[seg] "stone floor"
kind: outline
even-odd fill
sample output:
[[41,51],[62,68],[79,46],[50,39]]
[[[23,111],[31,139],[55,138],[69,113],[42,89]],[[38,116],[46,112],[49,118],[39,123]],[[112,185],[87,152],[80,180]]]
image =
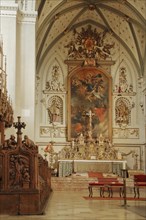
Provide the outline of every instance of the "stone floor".
[[[146,219],[146,201],[127,201],[127,206],[123,206],[124,204],[123,200],[96,200],[85,200],[82,196],[88,196],[87,190],[83,190],[79,191],[53,191],[50,197],[44,214],[36,216],[35,215],[29,216],[10,216],[0,215],[0,220],[56,220],[142,220]],[[145,191],[142,196],[146,195]]]

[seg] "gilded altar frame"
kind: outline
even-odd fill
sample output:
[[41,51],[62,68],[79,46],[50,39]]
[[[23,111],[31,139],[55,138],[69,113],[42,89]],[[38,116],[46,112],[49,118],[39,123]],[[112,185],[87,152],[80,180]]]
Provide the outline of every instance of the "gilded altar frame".
[[[112,79],[111,75],[104,70],[100,68],[91,66],[85,66],[83,67],[79,67],[75,68],[69,72],[68,79],[68,139],[71,140],[76,139],[78,135],[82,133],[84,136],[88,129],[89,130],[91,125],[92,129],[92,137],[97,139],[101,133],[105,137],[109,138],[111,141],[112,133]],[[91,120],[91,124],[89,125],[89,111],[92,112]]]

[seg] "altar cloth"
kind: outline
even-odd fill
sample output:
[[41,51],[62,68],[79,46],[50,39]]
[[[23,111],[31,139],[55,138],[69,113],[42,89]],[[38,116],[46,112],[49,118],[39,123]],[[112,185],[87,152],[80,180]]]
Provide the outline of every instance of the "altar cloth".
[[59,166],[59,177],[62,177],[71,175],[72,173],[76,173],[76,172],[80,173],[92,171],[95,172],[112,173],[114,173],[120,176],[121,174],[121,170],[126,168],[127,161],[125,160],[58,160]]

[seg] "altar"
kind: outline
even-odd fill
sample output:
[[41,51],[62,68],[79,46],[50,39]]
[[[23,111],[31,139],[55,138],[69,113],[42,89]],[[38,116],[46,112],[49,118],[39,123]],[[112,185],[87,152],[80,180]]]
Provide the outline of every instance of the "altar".
[[77,137],[72,139],[71,144],[70,146],[64,146],[58,154],[58,176],[61,177],[65,177],[70,175],[73,173],[82,173],[93,172],[112,173],[121,176],[122,170],[122,169],[126,169],[127,160],[123,160],[123,159],[121,154],[114,146],[111,139],[107,136],[105,136],[101,133],[95,137],[93,137],[92,120],[93,113],[91,110],[88,112],[86,112],[85,117],[87,116],[88,118],[87,123],[88,125],[85,133],[79,133]]
[[73,173],[83,173],[91,171],[94,172],[112,173],[116,174],[120,176],[121,176],[121,170],[126,168],[127,161],[125,160],[58,160],[58,173],[59,177],[65,177],[69,176]]

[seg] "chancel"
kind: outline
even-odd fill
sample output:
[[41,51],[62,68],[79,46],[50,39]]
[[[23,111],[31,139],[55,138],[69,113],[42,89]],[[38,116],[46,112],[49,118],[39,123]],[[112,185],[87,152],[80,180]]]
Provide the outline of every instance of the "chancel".
[[[60,0],[0,0],[0,147],[0,217],[10,219],[13,214],[16,220],[20,214],[22,220],[34,217],[30,215],[40,215],[39,218],[53,219],[57,220],[64,219],[106,219],[110,216],[114,220],[121,218],[125,220],[127,215],[131,219],[146,219],[146,213],[142,210],[146,197],[146,185],[145,181],[146,171],[146,54],[146,0],[119,0],[115,1],[107,0],[74,0],[70,1]],[[111,212],[111,203],[113,208]]]

